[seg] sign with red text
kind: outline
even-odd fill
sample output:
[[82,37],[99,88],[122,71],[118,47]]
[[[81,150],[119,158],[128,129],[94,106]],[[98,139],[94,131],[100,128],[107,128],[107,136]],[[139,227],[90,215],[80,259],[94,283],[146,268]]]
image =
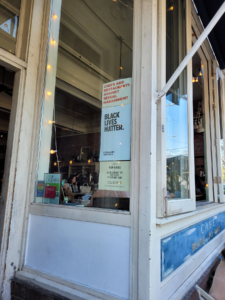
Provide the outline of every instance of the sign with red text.
[[114,106],[125,105],[131,103],[132,97],[132,78],[128,78],[126,79],[122,79],[107,83],[103,85],[102,98],[102,108],[110,107]]

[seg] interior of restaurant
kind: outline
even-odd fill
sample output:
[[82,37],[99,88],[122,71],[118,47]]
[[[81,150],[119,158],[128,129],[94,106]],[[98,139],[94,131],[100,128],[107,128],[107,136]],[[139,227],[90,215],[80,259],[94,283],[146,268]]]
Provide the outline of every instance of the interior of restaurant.
[[[52,129],[51,149],[58,150],[50,154],[49,165],[49,173],[53,174],[60,173],[62,184],[59,204],[125,210],[129,211],[129,191],[122,192],[114,190],[99,190],[101,125],[103,84],[120,79],[132,77],[132,48],[133,26],[133,0],[115,1],[95,0],[80,0],[76,1],[62,1],[56,81]],[[73,188],[73,195],[68,192],[68,185]],[[42,161],[41,155],[38,163],[40,168]],[[37,180],[43,180],[42,173]],[[115,179],[115,171],[111,179]]]

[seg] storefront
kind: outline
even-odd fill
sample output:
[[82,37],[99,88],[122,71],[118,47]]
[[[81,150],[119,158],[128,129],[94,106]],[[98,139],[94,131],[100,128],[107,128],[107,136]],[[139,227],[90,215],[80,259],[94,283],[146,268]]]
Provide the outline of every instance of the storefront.
[[[10,299],[12,277],[70,294],[85,299],[181,299],[218,257],[225,244],[225,194],[224,137],[225,79],[222,47],[214,48],[215,43],[208,37],[196,50],[168,88],[164,88],[193,46],[198,44],[199,38],[218,9],[219,4],[210,20],[201,20],[202,5],[188,0],[134,0],[0,0],[0,137],[1,197],[0,226],[2,230],[0,264],[1,299]],[[222,54],[218,57],[219,48]]]

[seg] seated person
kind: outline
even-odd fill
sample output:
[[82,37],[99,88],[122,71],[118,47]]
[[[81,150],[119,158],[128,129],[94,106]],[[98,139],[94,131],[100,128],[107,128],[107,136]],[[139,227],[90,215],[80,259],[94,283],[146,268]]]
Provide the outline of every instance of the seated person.
[[77,182],[77,178],[81,175],[77,173],[75,175],[71,175],[68,180],[69,188],[71,191],[71,192],[75,194],[75,193],[79,193],[80,191],[80,185],[78,181]]
[[197,200],[205,200],[206,198],[206,192],[201,179],[200,176],[196,175],[195,176],[195,187],[196,195],[198,195],[202,197],[198,197]]
[[63,189],[64,189],[64,193],[66,197],[68,197],[70,203],[74,203],[75,202],[74,198],[75,194],[71,191],[70,186],[68,183],[65,183]]

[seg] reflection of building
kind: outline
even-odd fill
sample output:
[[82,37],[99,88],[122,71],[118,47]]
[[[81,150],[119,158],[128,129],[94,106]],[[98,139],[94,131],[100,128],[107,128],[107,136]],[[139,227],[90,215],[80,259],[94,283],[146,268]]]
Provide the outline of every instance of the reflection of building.
[[[224,227],[225,200],[224,196],[225,174],[223,149],[225,110],[225,90],[224,15],[213,31],[214,38],[207,38],[169,89],[163,89],[186,55],[199,38],[205,27],[224,1],[194,0],[124,0],[120,1],[90,0],[0,0],[0,228],[1,232],[0,271],[1,299],[23,299],[29,290],[30,299],[49,297],[54,298],[53,292],[61,297],[85,299],[168,300],[183,298],[201,277],[206,282],[224,245],[225,234]],[[116,160],[117,164],[128,161],[131,168],[124,171],[114,168],[102,177],[110,179],[109,189],[98,189],[102,165],[100,160],[102,107],[102,97],[109,97],[109,105],[127,88],[122,80],[132,78],[132,117],[127,119],[132,124],[131,141],[126,148],[131,150],[131,160]],[[44,174],[63,174],[59,184],[66,186],[71,175],[75,176],[80,189],[74,183],[71,199],[66,202],[63,193],[58,204],[44,204],[41,187],[37,196],[38,182],[43,184]],[[195,175],[204,170],[206,174],[206,200],[198,201],[195,188]],[[194,120],[199,101],[203,104],[200,116],[201,124]],[[127,190],[117,188],[125,178],[129,182]],[[119,121],[112,117],[109,126],[121,126]],[[118,149],[122,149],[124,140],[116,144]],[[128,104],[118,102],[120,109]],[[106,153],[111,154],[114,150],[106,149]],[[162,90],[159,100],[156,92]]]

